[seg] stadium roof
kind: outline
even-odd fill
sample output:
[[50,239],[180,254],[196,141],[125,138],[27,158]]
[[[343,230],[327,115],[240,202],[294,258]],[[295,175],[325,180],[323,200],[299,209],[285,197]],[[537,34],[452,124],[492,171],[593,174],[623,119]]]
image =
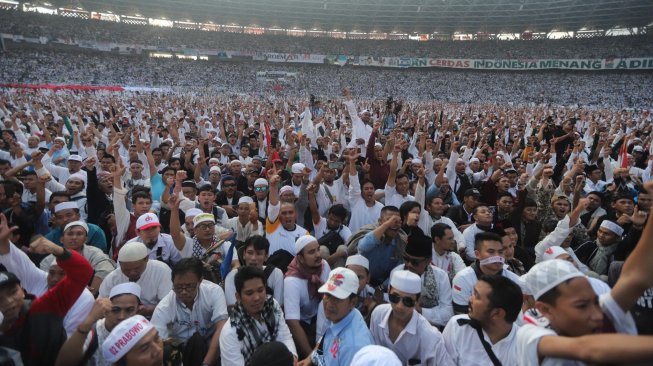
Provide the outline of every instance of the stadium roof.
[[[576,31],[584,28],[605,30],[616,27],[641,27],[653,23],[653,1],[649,0],[425,0],[80,0],[75,1],[88,10],[110,10],[118,14],[129,15],[140,14],[151,18],[188,19],[194,22],[212,22],[220,24],[255,25],[263,27],[297,28],[308,30],[338,31],[385,32],[452,33],[457,32],[518,33],[527,30],[534,32],[565,31]],[[70,0],[50,1],[59,5],[70,5]]]

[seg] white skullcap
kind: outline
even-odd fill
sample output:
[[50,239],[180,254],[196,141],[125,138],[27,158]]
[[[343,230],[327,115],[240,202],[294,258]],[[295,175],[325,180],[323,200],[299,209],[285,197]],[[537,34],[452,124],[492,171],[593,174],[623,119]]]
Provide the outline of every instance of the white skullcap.
[[268,181],[266,179],[262,178],[259,178],[255,180],[254,186],[268,186]]
[[562,247],[558,246],[553,246],[551,247],[550,247],[542,254],[541,261],[546,261],[555,259],[561,255],[565,254],[569,254]]
[[618,236],[622,236],[624,230],[621,226],[616,223],[612,221],[607,220],[603,220],[600,226],[601,227],[609,230],[616,234]]
[[375,142],[375,149],[376,147],[383,148],[383,145],[382,144],[377,142],[376,144]]
[[243,203],[248,203],[246,204],[253,203],[253,202],[252,198],[248,196],[244,196],[240,198],[238,202],[239,205]]
[[388,348],[377,345],[369,345],[360,349],[354,356],[351,362],[350,366],[402,366],[401,362],[396,354]]
[[464,160],[460,158],[459,157],[456,161],[456,163],[464,163]]
[[64,232],[68,230],[70,228],[76,226],[80,226],[86,231],[87,235],[89,231],[88,225],[83,221],[77,220],[79,221],[74,221],[67,224],[64,228]]
[[479,159],[474,157],[475,158],[471,158],[469,162],[470,164],[473,163],[480,163],[480,160]]
[[114,286],[111,290],[109,295],[109,299],[119,295],[130,294],[135,295],[140,301],[141,293],[141,286],[134,282],[125,282],[127,283],[122,283]]
[[138,217],[136,224],[136,229],[139,230],[144,230],[151,227],[156,226],[161,226],[157,215],[153,213],[148,212]]
[[200,224],[204,222],[208,222],[215,223],[215,218],[213,214],[207,213],[202,213],[197,215],[196,215],[193,220],[193,226],[194,228],[198,226]]
[[356,265],[361,266],[368,270],[369,272],[369,260],[365,257],[359,254],[349,256],[346,261],[345,267],[349,266],[350,265]]
[[186,210],[185,216],[188,217],[194,217],[203,213],[204,212],[200,209],[196,208],[192,208],[187,211]]
[[294,163],[292,166],[291,170],[293,174],[301,174],[306,166],[304,164],[300,163]]
[[529,272],[522,277],[528,289],[534,297],[536,301],[544,294],[567,280],[577,277],[585,277],[574,265],[567,261],[561,260],[549,260],[537,264],[531,268]]
[[79,209],[79,208],[76,203],[72,201],[67,201],[69,202],[64,202],[60,203],[55,206],[55,213],[68,209]]
[[317,241],[318,240],[314,237],[310,235],[305,235],[298,238],[295,243],[295,253],[296,255],[300,253],[307,245]]
[[68,161],[73,161],[82,162],[83,160],[81,156],[76,154],[75,154],[68,156]]
[[352,270],[342,267],[332,269],[329,275],[328,280],[319,288],[318,292],[323,294],[325,293],[340,299],[345,299],[353,294],[357,294],[359,285],[358,276]]
[[65,143],[65,139],[64,138],[59,136],[60,137],[57,137],[53,140],[57,141],[61,141]]
[[133,262],[141,260],[148,256],[148,250],[145,244],[135,241],[124,244],[120,249],[118,256],[118,262]]
[[243,165],[242,164],[242,162],[240,160],[236,159],[233,160],[229,163],[233,164],[235,163]]
[[82,174],[78,172],[78,173],[71,174],[67,179],[66,181],[75,180],[79,180],[83,182],[86,187],[87,181],[87,177]]
[[111,332],[102,345],[102,354],[105,360],[111,363],[115,363],[125,356],[145,335],[155,328],[147,319],[140,315],[135,315],[119,323]]
[[216,166],[212,166],[209,170],[209,173],[217,172],[221,173],[221,171],[220,167]]
[[209,163],[214,162],[215,162],[219,163],[221,161],[217,158],[210,158],[209,161]]
[[411,165],[413,165],[422,164],[422,160],[419,158],[415,158],[413,159],[412,160]]
[[362,115],[366,113],[371,113],[370,110],[367,109],[363,109],[360,113],[360,115]]
[[421,281],[420,276],[414,273],[407,270],[400,270],[392,272],[390,279],[390,286],[395,289],[410,294],[417,294],[421,293]]
[[290,192],[294,194],[293,188],[291,186],[285,185],[287,186],[283,186],[279,191],[279,195],[281,195],[287,192]]

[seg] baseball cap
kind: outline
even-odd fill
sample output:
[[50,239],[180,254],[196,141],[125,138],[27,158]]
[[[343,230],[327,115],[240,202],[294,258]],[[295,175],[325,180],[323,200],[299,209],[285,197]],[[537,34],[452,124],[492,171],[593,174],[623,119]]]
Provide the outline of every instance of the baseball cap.
[[473,196],[477,197],[481,197],[481,194],[479,190],[475,188],[470,188],[472,189],[467,189],[464,193],[464,197]]
[[531,268],[529,272],[521,277],[526,284],[527,289],[531,292],[536,300],[549,291],[565,281],[578,277],[585,277],[581,272],[568,261],[560,260],[549,260],[537,264]]
[[144,230],[151,227],[157,226],[161,226],[159,222],[159,220],[156,214],[152,213],[145,213],[138,218],[136,224],[136,229],[140,230]]
[[115,363],[127,354],[146,334],[155,329],[153,325],[144,317],[140,315],[135,315],[119,323],[111,332],[102,345],[102,354],[107,361],[111,363]]
[[352,270],[342,267],[331,270],[328,279],[325,284],[320,287],[318,293],[329,294],[339,299],[346,299],[352,294],[357,294],[359,283],[357,275]]

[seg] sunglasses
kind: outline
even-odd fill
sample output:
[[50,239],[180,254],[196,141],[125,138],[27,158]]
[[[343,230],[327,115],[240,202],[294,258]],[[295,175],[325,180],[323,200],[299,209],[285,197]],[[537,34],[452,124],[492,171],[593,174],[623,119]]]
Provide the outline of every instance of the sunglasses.
[[403,259],[404,263],[409,263],[413,266],[417,266],[419,265],[427,259],[421,258],[411,258],[405,255],[404,254]]
[[401,300],[406,307],[413,307],[416,305],[416,301],[412,298],[408,297],[402,297],[398,295],[390,293],[388,296],[389,301],[394,304],[398,304]]
[[267,187],[263,186],[261,187],[256,187],[254,188],[255,192],[263,192],[267,191]]

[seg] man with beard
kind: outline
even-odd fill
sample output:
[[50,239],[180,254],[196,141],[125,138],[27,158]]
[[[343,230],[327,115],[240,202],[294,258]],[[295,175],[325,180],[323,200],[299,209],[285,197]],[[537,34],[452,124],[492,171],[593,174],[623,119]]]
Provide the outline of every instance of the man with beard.
[[523,286],[518,276],[512,272],[504,269],[505,258],[503,256],[504,249],[501,239],[497,234],[489,232],[476,234],[475,243],[475,262],[458,273],[454,278],[452,283],[453,295],[453,304],[454,312],[458,314],[468,312],[468,308],[469,300],[473,293],[474,287],[479,278],[483,275],[501,275],[513,281],[521,287]]
[[165,264],[157,260],[148,259],[148,249],[143,243],[137,242],[133,242],[125,244],[118,255],[118,262],[119,266],[106,277],[100,286],[99,293],[99,297],[108,297],[113,287],[121,283],[134,282],[140,286],[142,291],[141,296],[142,306],[139,310],[139,314],[150,316],[161,299],[169,293],[172,287],[171,276],[171,269]]
[[442,334],[446,348],[454,364],[459,365],[507,365],[520,364],[518,360],[513,359],[512,353],[515,343],[518,327],[515,323],[522,306],[522,292],[519,286],[509,279],[501,276],[494,276],[482,275],[474,286],[474,291],[469,300],[469,313],[455,316],[449,321]]
[[414,309],[423,316],[433,325],[442,329],[453,315],[451,287],[447,273],[443,270],[431,264],[432,252],[432,242],[430,238],[422,235],[409,235],[406,251],[403,257],[404,264],[398,266],[392,271],[407,270],[420,276],[422,286],[420,298]]
[[258,347],[269,342],[282,342],[297,360],[297,352],[288,326],[284,320],[284,314],[278,302],[270,295],[266,293],[266,285],[263,270],[256,267],[245,266],[238,269],[234,277],[236,304],[235,308],[222,330],[220,337],[221,366],[244,366]]
[[80,324],[75,333],[71,335],[61,349],[58,355],[56,364],[64,366],[78,364],[85,361],[97,366],[107,366],[111,365],[104,359],[101,351],[97,352],[99,347],[118,324],[129,317],[136,315],[140,304],[140,296],[141,290],[138,284],[129,282],[115,286],[110,293],[109,298],[98,298],[84,321]]
[[370,328],[376,344],[386,347],[391,350],[399,357],[402,365],[424,365],[428,366],[441,365],[452,365],[451,360],[445,347],[441,333],[436,329],[420,314],[418,310],[421,293],[424,289],[420,277],[414,273],[404,270],[397,270],[392,273],[388,293],[390,303],[380,305],[373,311]]
[[296,345],[299,357],[303,359],[309,355],[315,344],[316,320],[320,298],[317,290],[327,279],[330,269],[327,262],[321,258],[318,240],[308,234],[297,239],[295,246],[295,256],[288,268],[284,282],[284,304],[285,318]]

